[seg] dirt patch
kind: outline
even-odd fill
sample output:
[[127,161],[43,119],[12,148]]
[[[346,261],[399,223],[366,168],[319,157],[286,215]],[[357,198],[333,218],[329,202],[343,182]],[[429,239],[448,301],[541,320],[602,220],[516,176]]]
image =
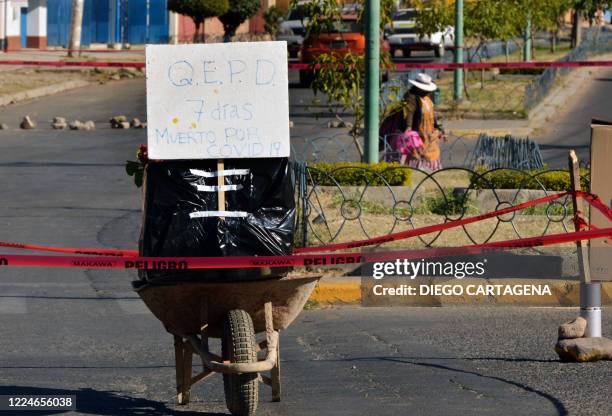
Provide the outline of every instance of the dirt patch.
[[13,94],[48,86],[58,84],[64,83],[68,81],[81,80],[90,82],[101,83],[127,78],[141,77],[144,76],[142,71],[129,69],[113,69],[109,70],[89,69],[84,70],[78,69],[69,70],[65,69],[43,68],[17,68],[8,70],[2,71],[0,78],[0,96]]

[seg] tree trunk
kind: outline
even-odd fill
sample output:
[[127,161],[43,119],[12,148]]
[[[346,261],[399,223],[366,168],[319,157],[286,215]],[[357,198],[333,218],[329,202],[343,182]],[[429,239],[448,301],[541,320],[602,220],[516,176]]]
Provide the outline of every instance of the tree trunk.
[[580,10],[575,10],[573,14],[572,21],[571,45],[572,48],[576,48],[580,44],[581,40],[581,27],[582,14]]
[[555,53],[556,52],[557,34],[557,30],[553,30],[552,32],[551,30],[551,36],[550,40],[551,44],[550,45],[550,49],[551,53]]
[[193,43],[198,43],[199,32],[200,30],[201,22],[199,21],[194,20],[195,27],[195,31],[193,37]]
[[75,51],[79,51],[81,43],[82,24],[84,4],[84,0],[73,0],[72,5],[72,9],[71,28],[68,49],[68,56],[72,57]]
[[230,26],[224,27],[224,32],[223,41],[226,43],[231,41],[231,38],[235,36],[238,28],[238,26],[232,26],[234,25]]
[[504,49],[506,61],[507,64],[509,61],[510,54],[509,53],[509,41],[507,40],[505,40],[505,45]]

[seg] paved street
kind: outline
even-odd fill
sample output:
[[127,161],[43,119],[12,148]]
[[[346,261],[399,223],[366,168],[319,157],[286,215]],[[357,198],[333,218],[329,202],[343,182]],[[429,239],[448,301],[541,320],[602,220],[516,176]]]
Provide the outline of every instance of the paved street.
[[[269,403],[269,391],[261,390],[261,415],[576,415],[612,415],[610,375],[612,363],[561,364],[552,349],[558,324],[577,315],[577,309],[473,308],[341,308],[306,311],[282,337],[283,402]],[[226,414],[220,377],[195,388],[192,406],[181,408],[175,407],[172,339],[131,290],[130,282],[135,276],[122,270],[0,269],[0,394],[77,394],[78,414],[111,415]],[[140,195],[123,169],[125,159],[133,158],[137,144],[146,142],[145,130],[109,130],[107,118],[119,114],[146,119],[142,79],[92,87],[0,109],[0,122],[7,122],[14,129],[0,132],[0,240],[64,246],[135,248],[140,228]],[[98,121],[98,129],[91,132],[53,131],[45,121],[57,115]],[[15,130],[20,116],[27,113],[39,121],[40,128],[33,131]],[[604,334],[612,334],[612,313],[606,310]]]
[[545,130],[536,137],[542,149],[544,159],[552,167],[556,168],[560,167],[565,168],[567,164],[567,151],[572,148],[577,149],[580,160],[586,161],[590,159],[589,147],[590,143],[590,124],[593,117],[605,120],[612,120],[612,69],[606,68],[597,68],[591,71],[590,81],[573,96],[568,98],[560,107],[558,113],[552,116],[545,125],[535,127]]

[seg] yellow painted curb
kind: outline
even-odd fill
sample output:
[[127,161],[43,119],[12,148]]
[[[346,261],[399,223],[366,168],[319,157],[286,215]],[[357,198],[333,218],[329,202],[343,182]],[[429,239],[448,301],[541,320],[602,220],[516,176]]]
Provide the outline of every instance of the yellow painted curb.
[[[487,281],[480,279],[466,279],[449,282],[445,281],[438,284],[449,284],[465,286],[470,285],[523,285],[527,284],[540,285],[549,285],[551,295],[543,295],[521,296],[514,295],[484,296],[447,296],[443,295],[439,296],[407,296],[397,297],[388,302],[389,297],[381,297],[380,306],[390,305],[423,306],[494,305],[539,306],[579,306],[579,281],[542,280],[506,279],[491,279]],[[362,290],[359,278],[353,279],[346,279],[335,282],[332,278],[320,281],[310,297],[310,300],[322,304],[332,305],[353,304],[361,304]],[[612,305],[612,282],[602,282],[602,305]]]
[[325,304],[356,304],[361,302],[361,289],[359,279],[354,282],[330,282],[320,281],[311,295],[310,300]]

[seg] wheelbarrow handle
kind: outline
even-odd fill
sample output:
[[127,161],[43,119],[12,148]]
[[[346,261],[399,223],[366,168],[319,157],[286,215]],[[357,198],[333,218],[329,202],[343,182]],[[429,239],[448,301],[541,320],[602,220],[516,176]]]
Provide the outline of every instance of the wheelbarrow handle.
[[229,374],[252,373],[256,373],[268,371],[275,367],[277,359],[277,351],[279,336],[278,331],[274,331],[270,334],[265,359],[252,363],[224,363],[216,361],[218,357],[205,350],[202,346],[200,339],[195,335],[187,337],[187,339],[196,352],[201,356],[204,366],[210,370],[216,372]]

